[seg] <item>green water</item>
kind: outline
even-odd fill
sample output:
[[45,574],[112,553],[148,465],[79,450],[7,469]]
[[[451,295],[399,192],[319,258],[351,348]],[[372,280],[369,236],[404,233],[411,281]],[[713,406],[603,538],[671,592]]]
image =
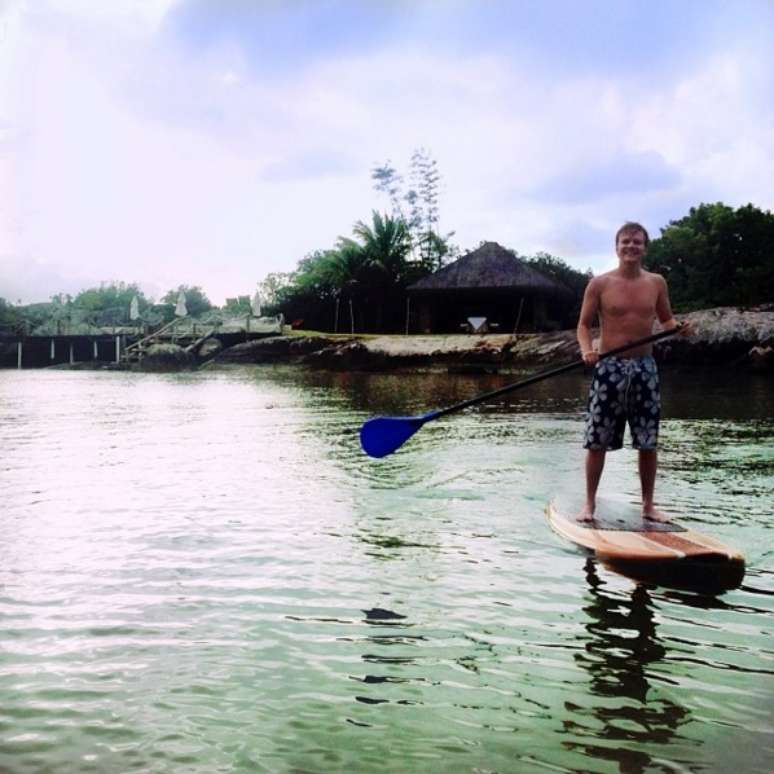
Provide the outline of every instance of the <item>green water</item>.
[[[774,766],[774,552],[771,547],[774,470],[774,381],[742,374],[679,374],[666,377],[659,503],[683,522],[740,547],[748,558],[743,588],[715,597],[638,586],[585,558],[549,531],[542,511],[549,497],[579,487],[583,377],[569,375],[426,426],[397,454],[376,462],[360,453],[356,429],[372,414],[415,414],[501,385],[497,377],[334,375],[287,368],[235,368],[178,376],[56,371],[0,371],[0,772],[412,772],[651,771],[770,772]],[[611,454],[602,489],[634,500],[637,490],[632,451]]]

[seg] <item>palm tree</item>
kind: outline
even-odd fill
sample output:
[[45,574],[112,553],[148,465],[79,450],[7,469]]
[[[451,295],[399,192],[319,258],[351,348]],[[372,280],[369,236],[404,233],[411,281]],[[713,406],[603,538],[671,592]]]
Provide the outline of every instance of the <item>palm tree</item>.
[[361,221],[356,222],[353,231],[354,235],[360,239],[362,249],[367,256],[370,267],[375,270],[386,287],[397,286],[404,280],[407,268],[407,257],[411,251],[411,239],[408,227],[403,219],[395,218],[373,211],[372,216],[373,225],[369,226]]

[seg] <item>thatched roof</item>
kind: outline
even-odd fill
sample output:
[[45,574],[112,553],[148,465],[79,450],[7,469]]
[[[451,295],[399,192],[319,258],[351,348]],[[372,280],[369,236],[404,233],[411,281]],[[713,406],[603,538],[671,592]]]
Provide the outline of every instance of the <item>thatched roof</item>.
[[409,286],[408,292],[421,292],[479,290],[524,291],[549,295],[567,295],[572,292],[565,286],[533,269],[496,242],[485,242],[477,249],[463,256],[453,263],[424,278]]

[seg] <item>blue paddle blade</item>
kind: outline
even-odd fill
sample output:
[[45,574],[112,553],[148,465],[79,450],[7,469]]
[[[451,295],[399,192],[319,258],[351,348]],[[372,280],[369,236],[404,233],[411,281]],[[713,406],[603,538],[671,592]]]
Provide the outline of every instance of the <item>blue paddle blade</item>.
[[388,455],[396,450],[415,433],[419,430],[422,426],[432,415],[427,415],[416,417],[377,417],[369,420],[362,425],[360,432],[361,447],[371,457],[380,458]]

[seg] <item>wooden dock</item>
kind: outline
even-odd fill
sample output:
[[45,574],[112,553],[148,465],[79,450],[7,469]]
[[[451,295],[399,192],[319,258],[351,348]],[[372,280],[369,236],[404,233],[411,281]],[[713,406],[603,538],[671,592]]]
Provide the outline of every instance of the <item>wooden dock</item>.
[[140,362],[153,344],[174,344],[195,355],[203,343],[212,338],[218,338],[224,347],[252,339],[281,335],[284,321],[281,316],[268,318],[243,317],[200,320],[188,317],[177,318],[153,331],[146,325],[100,327],[84,324],[69,325],[61,321],[53,322],[25,334],[4,330],[0,332],[0,366],[22,368],[42,368],[67,364],[92,363],[110,364],[117,368]]

